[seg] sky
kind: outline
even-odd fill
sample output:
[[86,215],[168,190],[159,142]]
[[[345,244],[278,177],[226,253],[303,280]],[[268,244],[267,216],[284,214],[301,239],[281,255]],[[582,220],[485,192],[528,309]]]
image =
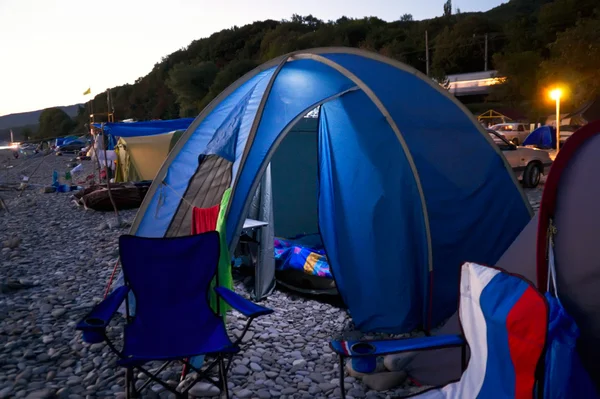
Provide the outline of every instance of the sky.
[[[417,20],[440,16],[443,12],[444,0],[197,0],[0,0],[0,115],[84,102],[90,99],[82,93],[90,87],[93,95],[115,86],[130,83],[145,75],[165,56],[217,31],[266,19],[289,19],[293,14],[312,15],[323,20],[335,20],[342,16],[353,17],[376,16],[387,21],[397,20],[402,14],[409,13]],[[463,11],[484,11],[501,4],[503,0],[453,0],[453,7]]]

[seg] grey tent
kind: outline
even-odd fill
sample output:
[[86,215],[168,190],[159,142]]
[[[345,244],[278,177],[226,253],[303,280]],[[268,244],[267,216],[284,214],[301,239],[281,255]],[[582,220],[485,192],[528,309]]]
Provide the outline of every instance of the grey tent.
[[578,130],[565,144],[556,158],[548,176],[539,213],[539,222],[537,242],[537,277],[538,287],[543,290],[547,287],[547,248],[549,236],[553,236],[558,294],[564,307],[574,319],[580,329],[581,337],[578,343],[578,350],[584,364],[598,387],[600,387],[600,369],[596,366],[600,355],[600,298],[597,291],[600,286],[600,255],[598,251],[598,239],[600,235],[600,186],[597,179],[600,174],[600,120],[591,123]]
[[600,97],[595,99],[587,102],[583,104],[577,109],[571,113],[566,116],[565,119],[570,119],[572,124],[584,125],[593,121],[600,120]]

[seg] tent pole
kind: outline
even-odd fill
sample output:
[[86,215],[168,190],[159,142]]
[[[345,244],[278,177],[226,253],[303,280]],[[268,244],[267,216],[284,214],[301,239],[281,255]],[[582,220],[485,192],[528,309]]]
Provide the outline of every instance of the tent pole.
[[92,148],[97,162],[98,174],[98,184],[101,184],[101,166],[99,160],[96,143],[96,139],[93,134],[91,134],[92,128],[93,130],[93,125],[91,125],[90,128],[90,133],[92,137]]
[[[111,185],[108,173],[109,167],[108,169],[107,149],[105,145],[104,152],[104,157],[105,163],[104,167],[106,176],[108,193],[110,200],[114,210],[117,221],[117,225],[119,226],[123,225],[116,205],[113,198],[111,190]],[[101,126],[102,141],[104,144],[105,140],[104,127],[104,122]]]
[[430,75],[429,68],[429,45],[428,36],[428,32],[426,29],[425,33],[425,37],[426,55],[426,75],[428,76]]

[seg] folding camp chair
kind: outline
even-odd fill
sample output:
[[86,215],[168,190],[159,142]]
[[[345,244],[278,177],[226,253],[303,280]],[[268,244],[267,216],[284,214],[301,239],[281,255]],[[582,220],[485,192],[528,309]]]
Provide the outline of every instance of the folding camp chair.
[[[463,347],[463,373],[460,380],[440,388],[435,388],[419,394],[418,398],[450,398],[459,399],[482,398],[533,398],[537,382],[542,381],[541,375],[548,323],[548,305],[545,297],[523,278],[503,272],[497,269],[466,262],[461,268],[460,300],[459,313],[463,334],[407,339],[368,341],[334,341],[330,344],[340,359],[340,387],[344,398],[344,358],[355,358],[373,362],[376,356],[423,350],[432,350],[447,347]],[[471,356],[466,365],[466,344],[469,348]],[[540,396],[542,390],[539,383],[537,392]]]
[[[128,235],[121,236],[119,242],[125,284],[117,289],[98,305],[77,325],[77,329],[83,331],[83,340],[89,343],[105,342],[119,357],[118,364],[127,368],[126,379],[126,397],[138,397],[139,392],[152,382],[158,383],[179,397],[186,397],[189,390],[196,382],[205,379],[216,385],[228,397],[226,374],[233,355],[240,350],[239,345],[254,318],[271,313],[271,310],[255,304],[226,288],[217,286],[215,290],[222,299],[248,318],[244,331],[234,343],[228,337],[223,319],[210,308],[208,299],[210,283],[216,273],[220,250],[218,232],[212,231],[198,235],[172,238],[145,238]],[[105,333],[111,319],[130,291],[135,297],[135,316],[130,314],[127,300],[127,319],[122,350],[118,350]],[[179,390],[156,377],[173,361],[180,361],[198,374],[195,380],[185,388],[180,384]],[[206,355],[216,359],[203,371],[195,368],[186,360],[197,355]],[[139,370],[149,378],[142,386],[136,389],[133,369]],[[151,361],[165,361],[164,365],[154,374],[142,366]],[[211,378],[208,374],[218,363],[220,376],[218,380]]]

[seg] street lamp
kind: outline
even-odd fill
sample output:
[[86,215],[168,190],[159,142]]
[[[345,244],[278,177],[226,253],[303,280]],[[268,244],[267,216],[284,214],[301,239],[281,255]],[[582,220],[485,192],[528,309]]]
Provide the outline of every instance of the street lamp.
[[562,90],[559,88],[555,88],[557,89],[553,89],[550,93],[551,100],[555,100],[556,104],[556,134],[557,148],[556,150],[558,155],[560,144],[560,101],[563,94]]

